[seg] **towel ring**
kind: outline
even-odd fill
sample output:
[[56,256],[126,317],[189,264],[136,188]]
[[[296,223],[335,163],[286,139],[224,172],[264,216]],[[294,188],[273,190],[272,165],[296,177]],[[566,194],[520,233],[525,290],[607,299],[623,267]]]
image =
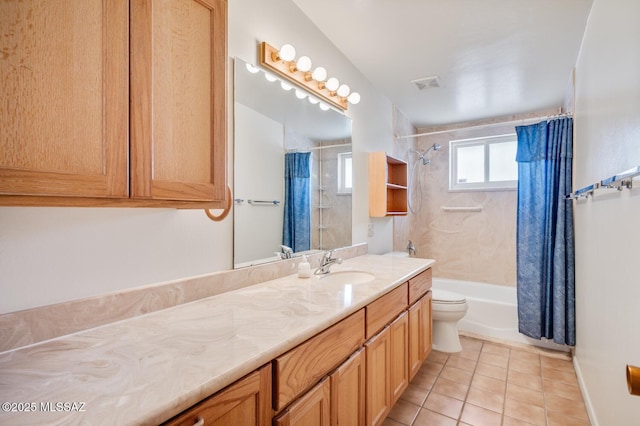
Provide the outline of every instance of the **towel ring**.
[[223,211],[220,215],[214,215],[211,211],[211,209],[204,209],[207,216],[213,221],[219,222],[225,219],[229,213],[231,209],[233,202],[232,196],[231,189],[229,185],[227,185],[226,194],[226,198],[227,202],[225,207]]

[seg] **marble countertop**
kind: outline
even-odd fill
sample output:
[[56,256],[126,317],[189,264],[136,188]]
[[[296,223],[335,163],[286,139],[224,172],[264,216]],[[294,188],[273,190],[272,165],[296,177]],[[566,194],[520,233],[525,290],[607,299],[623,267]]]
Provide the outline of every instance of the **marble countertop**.
[[362,270],[375,274],[375,280],[361,284],[321,284],[317,276],[302,280],[296,274],[103,326],[0,354],[0,424],[22,425],[35,424],[61,425],[66,424],[158,424],[214,393],[364,306],[433,264],[434,260],[370,255],[363,255],[333,266],[332,270]]

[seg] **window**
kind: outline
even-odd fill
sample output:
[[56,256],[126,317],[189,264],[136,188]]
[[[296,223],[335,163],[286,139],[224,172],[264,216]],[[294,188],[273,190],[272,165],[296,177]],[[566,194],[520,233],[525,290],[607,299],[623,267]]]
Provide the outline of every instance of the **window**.
[[348,152],[344,153],[338,153],[338,187],[337,194],[351,194],[352,192],[353,179],[352,178],[352,152]]
[[517,141],[515,134],[450,141],[450,169],[449,190],[498,190],[513,189],[517,188],[518,171],[516,159]]

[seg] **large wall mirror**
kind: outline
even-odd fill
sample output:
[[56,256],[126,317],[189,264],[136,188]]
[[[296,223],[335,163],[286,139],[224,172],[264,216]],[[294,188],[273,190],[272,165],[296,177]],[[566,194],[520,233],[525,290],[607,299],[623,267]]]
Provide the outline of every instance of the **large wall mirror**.
[[324,109],[304,92],[296,92],[295,88],[286,89],[287,85],[269,74],[237,58],[235,58],[234,123],[234,268],[278,260],[282,245],[292,247],[296,253],[312,250],[327,250],[351,245],[352,198],[351,119],[334,109]]

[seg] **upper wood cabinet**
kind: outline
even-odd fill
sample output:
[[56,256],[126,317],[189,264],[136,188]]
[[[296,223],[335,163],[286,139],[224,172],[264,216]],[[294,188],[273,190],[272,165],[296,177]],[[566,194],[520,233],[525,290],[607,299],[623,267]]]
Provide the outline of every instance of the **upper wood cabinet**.
[[0,94],[0,194],[82,197],[128,197],[127,179],[129,74],[128,57],[129,3],[123,0],[59,1],[23,0],[0,2]]
[[0,106],[0,205],[19,205],[221,207],[225,204],[226,182],[226,26],[227,0],[156,0],[10,1],[0,3],[0,69],[4,102]]
[[224,146],[226,142],[226,2],[222,0],[131,0],[131,172],[131,197],[170,200],[210,201],[223,198],[226,187]]
[[402,160],[392,157],[383,152],[371,152],[369,155],[369,215],[372,217],[380,217],[396,215],[407,215],[407,194],[408,190],[407,183],[407,163]]

